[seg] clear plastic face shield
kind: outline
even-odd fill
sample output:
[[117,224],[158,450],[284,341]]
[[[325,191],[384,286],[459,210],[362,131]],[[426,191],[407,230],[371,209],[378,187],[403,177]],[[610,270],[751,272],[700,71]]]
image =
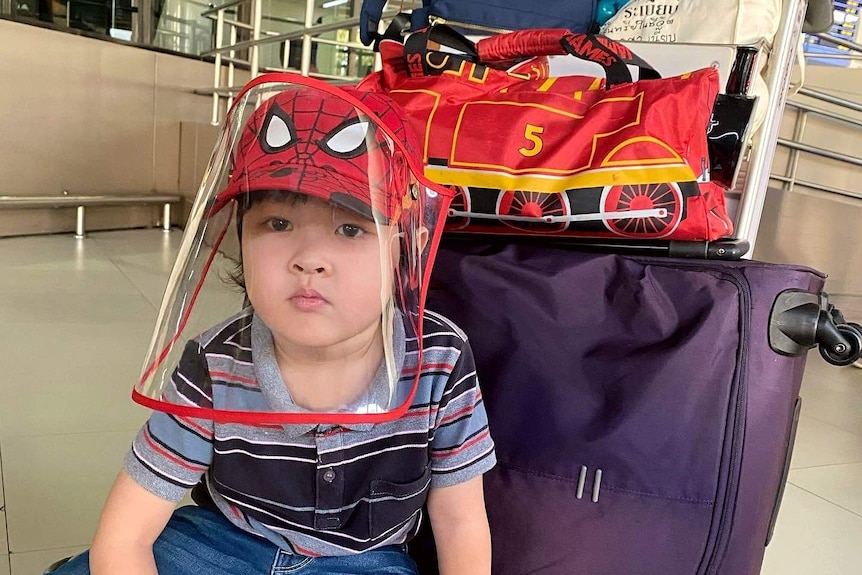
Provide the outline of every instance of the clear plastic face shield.
[[405,361],[415,366],[428,276],[450,197],[448,192],[423,178],[420,152],[402,119],[403,115],[387,98],[290,74],[273,74],[256,79],[235,99],[191,212],[178,258],[169,281],[141,377],[132,395],[142,405],[184,416],[251,424],[306,423],[359,424],[393,420],[407,411],[419,382],[419,369],[404,369]]

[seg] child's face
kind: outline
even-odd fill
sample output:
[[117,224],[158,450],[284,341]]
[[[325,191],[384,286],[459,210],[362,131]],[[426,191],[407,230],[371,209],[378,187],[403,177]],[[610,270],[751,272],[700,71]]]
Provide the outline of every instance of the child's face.
[[271,330],[277,343],[323,351],[376,333],[381,319],[381,290],[384,285],[391,290],[393,262],[397,262],[397,242],[393,239],[397,231],[394,226],[379,226],[353,213],[311,197],[293,196],[281,200],[268,198],[252,205],[244,214],[242,229],[242,259],[246,290],[256,313]]

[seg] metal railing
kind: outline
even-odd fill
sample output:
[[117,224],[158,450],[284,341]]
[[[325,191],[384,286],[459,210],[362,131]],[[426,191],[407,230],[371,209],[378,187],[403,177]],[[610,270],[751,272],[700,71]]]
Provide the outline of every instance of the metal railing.
[[[212,110],[211,123],[216,126],[221,122],[222,102],[226,101],[225,112],[232,104],[234,96],[242,87],[234,85],[237,66],[248,67],[252,79],[263,71],[291,71],[328,80],[349,81],[359,81],[364,74],[351,75],[351,69],[345,75],[333,74],[313,69],[312,55],[316,46],[332,46],[358,54],[367,54],[373,61],[373,69],[380,69],[380,57],[370,48],[356,41],[321,38],[322,34],[342,30],[350,30],[350,38],[356,38],[360,17],[341,18],[329,23],[315,23],[315,0],[307,0],[303,19],[280,19],[264,16],[262,12],[262,0],[230,0],[202,13],[202,15],[215,21],[214,47],[201,55],[214,57],[215,65],[212,89],[198,89],[196,93],[212,95]],[[280,67],[261,66],[261,46],[279,45],[281,55]],[[300,28],[287,32],[281,32],[263,28],[265,23],[274,22],[296,24]],[[299,68],[289,66],[291,43],[300,40]],[[249,7],[248,15],[243,20],[237,17],[240,7]],[[383,13],[383,18],[392,18],[398,11],[388,10]],[[238,40],[242,36],[248,36],[247,40]],[[222,70],[225,63],[227,70]]]
[[[157,21],[152,18],[141,17],[141,22],[137,27],[137,41],[144,43],[151,42],[153,46],[164,49],[197,56],[212,46],[212,21],[202,17],[201,13],[211,7],[211,3],[198,0],[166,1],[162,4],[161,12]],[[151,6],[154,0],[137,0],[142,6],[141,11],[145,12],[143,6]]]
[[[847,48],[852,51],[857,52],[862,52],[862,45],[844,38],[824,33],[818,33],[813,35],[821,39],[839,46]],[[817,57],[823,56],[818,54]]]
[[121,195],[69,195],[65,192],[60,196],[0,196],[0,210],[7,209],[67,208],[72,207],[76,208],[76,217],[75,238],[82,239],[86,237],[85,218],[85,210],[87,206],[147,205],[162,204],[161,226],[164,231],[170,231],[171,221],[171,205],[181,202],[182,198],[177,195],[151,194]]
[[[771,179],[782,183],[787,192],[798,186],[848,197],[862,199],[862,192],[841,189],[823,183],[800,180],[797,177],[800,158],[802,153],[833,160],[849,165],[862,168],[862,158],[831,150],[810,145],[803,142],[810,115],[820,116],[862,131],[862,120],[800,102],[790,100],[786,107],[796,109],[796,121],[792,139],[778,138],[778,145],[790,150],[787,168],[784,174],[771,173]],[[862,104],[810,89],[802,89],[799,94],[825,101],[847,110],[862,112]]]
[[[791,191],[797,186],[851,198],[862,199],[862,191],[845,190],[825,183],[807,181],[798,179],[799,164],[802,153],[836,161],[851,166],[862,168],[862,158],[840,152],[807,144],[803,142],[808,126],[808,121],[811,116],[825,118],[856,130],[862,131],[862,119],[802,102],[798,98],[787,102],[787,107],[796,111],[793,139],[777,138],[777,144],[789,150],[787,168],[783,174],[771,174],[770,179],[781,182],[785,191]],[[862,113],[862,103],[857,102],[817,90],[803,87],[799,91],[797,96],[806,97],[835,106],[842,110]],[[845,39],[825,34],[815,34],[819,38],[862,54],[862,45]],[[823,54],[814,54],[813,57],[820,58]],[[847,54],[852,57],[860,54]]]

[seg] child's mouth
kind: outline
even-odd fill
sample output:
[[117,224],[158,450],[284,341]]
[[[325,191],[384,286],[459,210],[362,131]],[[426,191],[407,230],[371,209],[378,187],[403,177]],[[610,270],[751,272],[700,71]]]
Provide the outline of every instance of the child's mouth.
[[304,289],[293,296],[289,300],[295,307],[301,311],[314,311],[319,309],[328,303],[326,299],[314,290],[308,289]]

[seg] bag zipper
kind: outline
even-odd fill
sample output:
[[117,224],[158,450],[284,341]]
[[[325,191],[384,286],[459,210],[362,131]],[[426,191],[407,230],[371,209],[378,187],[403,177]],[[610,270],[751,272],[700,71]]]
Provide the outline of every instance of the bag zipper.
[[[745,434],[745,424],[747,412],[747,372],[751,294],[750,286],[743,273],[732,268],[714,270],[734,284],[740,295],[740,324],[738,366],[738,376],[735,381],[736,398],[733,406],[728,406],[734,410],[730,440],[730,448],[727,478],[723,493],[716,493],[716,502],[722,501],[722,507],[717,522],[713,521],[708,534],[705,553],[697,570],[697,575],[715,575],[723,562],[732,526],[737,501]],[[704,268],[695,264],[678,263],[668,267],[686,269],[703,270]],[[663,263],[661,259],[651,258],[641,258],[655,264]]]
[[729,473],[723,498],[724,503],[714,535],[714,545],[703,572],[709,575],[717,573],[724,559],[732,527],[737,502],[745,435],[747,410],[747,373],[751,295],[750,286],[743,273],[733,268],[722,270],[737,287],[741,296],[739,352],[737,393],[730,452]]
[[437,16],[431,16],[427,17],[431,26],[440,25],[446,25],[483,32],[488,32],[496,34],[505,34],[511,32],[510,30],[479,25],[456,21],[450,20]]

